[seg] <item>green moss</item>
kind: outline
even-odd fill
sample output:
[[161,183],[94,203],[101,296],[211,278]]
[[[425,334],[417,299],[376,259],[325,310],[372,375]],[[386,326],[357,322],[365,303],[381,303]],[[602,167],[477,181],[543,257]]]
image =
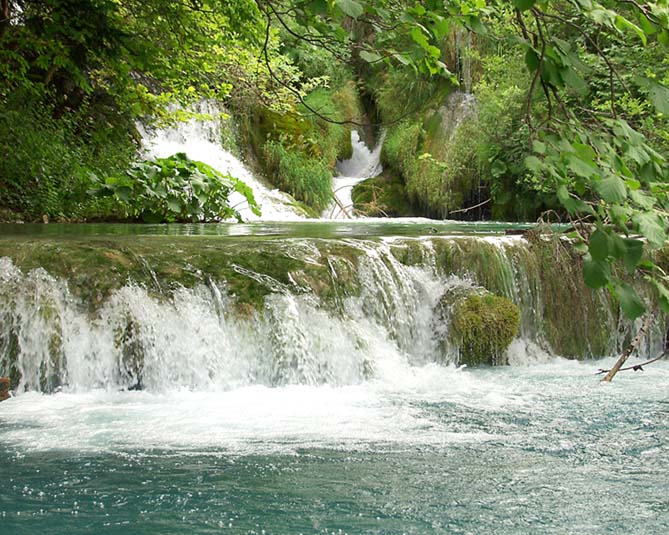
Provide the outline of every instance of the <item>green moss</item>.
[[401,263],[408,266],[414,266],[423,265],[425,258],[423,245],[418,241],[408,240],[391,246],[391,254]]
[[356,210],[361,214],[372,217],[405,217],[417,215],[409,200],[403,183],[399,178],[386,171],[380,176],[368,179],[356,185],[352,191],[352,199]]
[[537,259],[543,297],[542,306],[543,331],[550,345],[556,353],[563,356],[580,358],[602,356],[609,352],[619,316],[618,306],[606,291],[591,291],[585,284],[582,274],[582,260],[569,244],[556,237],[532,237],[531,248]]
[[487,293],[483,295],[472,294],[456,302],[453,307],[452,318],[453,336],[460,350],[460,364],[475,366],[483,364],[504,364],[503,354],[518,333],[519,323],[519,308],[507,298]]
[[[262,172],[271,183],[290,193],[299,201],[318,213],[329,204],[332,194],[331,187],[333,171],[338,160],[350,157],[352,153],[350,126],[340,123],[344,121],[360,121],[363,113],[355,84],[348,82],[335,89],[318,88],[305,97],[306,106],[299,105],[294,110],[282,113],[260,106],[249,111],[245,120],[241,120],[243,138],[252,148]],[[310,110],[318,110],[316,115]],[[332,119],[327,121],[321,117]]]
[[8,256],[24,273],[39,267],[46,267],[51,275],[68,280],[69,290],[93,311],[100,307],[112,293],[130,282],[142,286],[156,299],[167,299],[179,288],[221,282],[241,315],[248,315],[251,309],[262,310],[266,295],[278,292],[304,292],[317,295],[322,306],[336,307],[342,298],[357,294],[360,290],[357,269],[360,250],[337,241],[314,240],[310,243],[321,252],[316,262],[311,258],[312,250],[306,252],[308,258],[301,260],[300,250],[280,240],[226,240],[217,238],[195,237],[154,236],[146,237],[80,240],[76,239],[60,240],[42,239],[22,240],[19,248],[11,240],[0,240],[0,257]]

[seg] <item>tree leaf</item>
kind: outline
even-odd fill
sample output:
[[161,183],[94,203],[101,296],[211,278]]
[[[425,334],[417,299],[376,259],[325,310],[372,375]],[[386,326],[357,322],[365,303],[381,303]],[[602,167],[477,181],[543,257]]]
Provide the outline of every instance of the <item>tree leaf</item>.
[[586,96],[589,92],[589,88],[587,82],[572,68],[566,68],[561,71],[561,75],[566,85],[573,89],[577,93],[581,96]]
[[369,63],[374,63],[380,61],[382,58],[382,56],[375,52],[363,50],[359,54],[360,58]]
[[604,232],[598,229],[591,236],[589,242],[589,252],[594,261],[604,261],[609,256],[610,250],[610,241],[608,235]]
[[594,260],[590,255],[586,255],[583,264],[583,274],[585,283],[589,288],[596,289],[601,288],[607,285],[611,276],[610,266],[608,263]]
[[639,230],[652,246],[658,248],[662,246],[666,237],[664,227],[658,215],[654,212],[645,212],[636,214],[633,218],[633,222],[638,226]]
[[355,0],[336,0],[337,6],[347,15],[355,19],[356,19],[363,14],[364,10],[363,6]]
[[627,196],[627,190],[624,181],[619,177],[615,175],[610,175],[595,184],[595,188],[597,192],[603,200],[609,203],[619,203],[624,201]]
[[598,171],[597,167],[592,163],[584,160],[579,157],[575,154],[567,155],[568,164],[568,168],[575,174],[584,178],[589,178]]
[[520,11],[524,11],[528,10],[532,8],[536,2],[536,0],[513,0],[513,3],[514,7]]
[[628,272],[632,273],[636,268],[640,261],[643,255],[643,242],[637,239],[627,238],[622,241],[624,241],[626,249],[623,259],[624,265]]
[[617,283],[614,287],[614,292],[619,301],[624,314],[631,319],[635,319],[641,316],[645,312],[646,308],[643,302],[638,295],[635,289],[626,283]]
[[533,48],[529,47],[528,48],[525,55],[525,62],[530,72],[534,72],[538,68],[540,61],[539,56]]
[[542,163],[540,159],[535,156],[528,156],[525,160],[525,167],[529,170],[534,172],[538,172],[541,168],[542,167]]
[[666,115],[669,115],[669,88],[666,87],[658,83],[654,82],[650,85],[649,93],[649,97],[651,101],[658,111]]

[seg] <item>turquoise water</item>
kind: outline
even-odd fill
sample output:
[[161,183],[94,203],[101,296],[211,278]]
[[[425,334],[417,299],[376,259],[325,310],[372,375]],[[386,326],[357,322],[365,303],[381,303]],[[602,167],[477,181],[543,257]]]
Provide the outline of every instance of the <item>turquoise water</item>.
[[[238,320],[213,311],[209,292],[176,290],[173,300],[159,301],[134,284],[116,294],[116,306],[137,318],[152,368],[145,371],[145,391],[126,391],[118,376],[111,313],[91,318],[59,280],[37,275],[16,275],[6,261],[7,278],[26,291],[24,306],[16,306],[26,334],[22,356],[26,374],[49,366],[52,338],[30,347],[50,325],[40,321],[40,302],[60,310],[58,340],[67,346],[65,373],[54,394],[28,391],[0,404],[0,535],[97,534],[485,534],[664,534],[669,532],[669,361],[657,362],[642,372],[622,372],[611,385],[601,385],[595,370],[610,367],[615,360],[574,362],[554,357],[525,339],[511,345],[510,367],[463,369],[422,357],[423,330],[432,338],[429,322],[430,298],[446,283],[427,269],[390,265],[388,284],[401,284],[404,293],[381,287],[373,276],[364,278],[369,295],[392,304],[386,323],[374,320],[373,311],[353,300],[336,313],[319,308],[313,298],[277,292],[265,301],[266,326],[260,316]],[[116,244],[122,239],[169,245],[172,236],[220,236],[220,242],[309,237],[349,238],[469,234],[498,235],[524,225],[405,221],[258,223],[247,225],[8,225],[0,227],[0,239],[19,255],[26,236],[35,242],[71,238]],[[287,354],[284,372],[301,366],[313,380],[270,381],[274,354],[262,351],[283,346],[302,350]],[[382,274],[385,256],[378,254],[370,264]]]
[[643,372],[620,374],[613,384],[602,386],[593,371],[614,361],[577,363],[553,358],[528,366],[473,370],[434,366],[408,367],[374,381],[338,388],[327,386],[251,387],[223,392],[66,392],[50,395],[29,393],[0,404],[0,524],[3,534],[178,533],[347,533],[351,534],[550,533],[616,533],[661,534],[669,531],[669,362],[651,365]]

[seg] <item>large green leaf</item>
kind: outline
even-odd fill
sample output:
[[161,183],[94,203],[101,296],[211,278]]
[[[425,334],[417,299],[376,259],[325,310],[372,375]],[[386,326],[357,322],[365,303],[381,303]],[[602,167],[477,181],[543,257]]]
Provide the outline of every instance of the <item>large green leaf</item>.
[[363,5],[355,0],[335,0],[338,7],[347,15],[353,18],[357,18],[363,14],[364,10]]
[[594,260],[590,255],[586,255],[583,264],[583,272],[584,280],[587,286],[593,289],[598,289],[608,285],[611,273],[609,263]]
[[650,99],[653,104],[657,109],[657,110],[666,115],[669,115],[669,88],[666,87],[658,83],[652,83],[650,87],[649,94]]
[[615,294],[619,301],[624,314],[631,319],[635,319],[643,314],[646,309],[644,304],[633,287],[626,283],[619,283],[614,286]]
[[624,201],[627,196],[627,192],[624,181],[619,177],[615,175],[609,175],[595,184],[595,189],[604,201],[611,203],[619,203]]
[[567,157],[568,164],[568,168],[575,174],[584,178],[589,178],[598,171],[597,167],[591,162],[586,161],[582,159],[575,154],[569,154]]
[[359,54],[360,58],[369,63],[374,63],[380,61],[382,58],[382,56],[375,52],[363,50]]
[[603,261],[610,255],[610,243],[609,236],[604,232],[598,229],[591,236],[589,242],[589,252],[594,261]]
[[643,242],[636,239],[628,238],[624,240],[626,248],[623,258],[623,262],[628,272],[633,272],[639,263],[643,255]]
[[658,215],[654,212],[644,212],[636,214],[633,218],[633,222],[638,226],[639,231],[648,241],[653,247],[661,247],[665,240],[666,236],[663,224]]
[[536,0],[513,0],[513,4],[515,8],[521,11],[525,11],[531,9],[534,5],[536,2]]

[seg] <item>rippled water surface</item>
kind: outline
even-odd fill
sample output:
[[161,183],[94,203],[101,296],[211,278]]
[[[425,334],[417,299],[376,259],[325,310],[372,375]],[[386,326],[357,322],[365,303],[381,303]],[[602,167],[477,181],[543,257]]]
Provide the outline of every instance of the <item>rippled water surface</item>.
[[174,391],[165,393],[98,391],[44,395],[30,392],[0,404],[0,524],[3,534],[178,533],[367,533],[372,534],[507,533],[665,533],[669,532],[669,362],[659,362],[642,372],[621,374],[612,385],[601,386],[593,371],[614,361],[578,363],[557,359],[526,366],[473,370],[437,366],[413,367],[380,376],[376,381],[338,388],[327,386],[249,387],[223,392]]

